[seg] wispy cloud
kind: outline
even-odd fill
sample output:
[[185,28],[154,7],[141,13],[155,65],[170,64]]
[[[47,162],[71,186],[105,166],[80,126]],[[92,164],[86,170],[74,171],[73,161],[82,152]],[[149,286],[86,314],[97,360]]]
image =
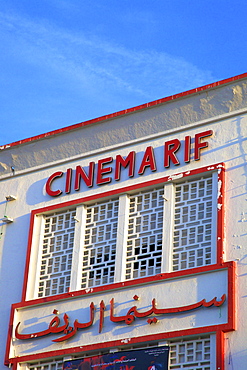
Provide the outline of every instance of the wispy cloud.
[[175,57],[164,52],[158,52],[154,50],[146,50],[136,51],[104,40],[100,36],[78,32],[78,33],[54,25],[44,20],[35,21],[16,15],[9,15],[0,13],[0,30],[12,49],[13,55],[23,63],[38,67],[39,69],[46,68],[51,70],[54,74],[66,80],[68,84],[77,89],[86,89],[92,94],[96,91],[110,91],[121,96],[132,94],[144,101],[158,98],[212,81],[211,72],[201,70],[184,59]]

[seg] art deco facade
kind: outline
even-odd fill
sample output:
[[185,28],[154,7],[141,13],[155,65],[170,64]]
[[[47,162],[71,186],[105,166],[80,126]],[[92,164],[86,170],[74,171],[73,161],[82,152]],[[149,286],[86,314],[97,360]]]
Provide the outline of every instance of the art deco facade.
[[[86,365],[95,370],[114,368],[96,364],[96,357],[106,362],[111,353],[122,370],[139,369],[138,358],[147,363],[146,354],[155,357],[169,351],[169,369],[210,370],[245,369],[247,360],[246,319],[247,189],[246,185],[247,175],[247,75],[245,74],[174,96],[1,147],[0,155],[1,259],[1,330],[0,334],[1,368],[39,370],[86,369]],[[149,369],[158,369],[152,360]]]

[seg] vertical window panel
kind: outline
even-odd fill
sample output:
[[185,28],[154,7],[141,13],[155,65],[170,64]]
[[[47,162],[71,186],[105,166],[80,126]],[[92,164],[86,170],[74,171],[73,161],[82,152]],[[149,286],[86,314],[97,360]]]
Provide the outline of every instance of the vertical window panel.
[[127,245],[126,268],[126,273],[125,278],[130,279],[153,275],[157,274],[161,272],[162,256],[162,240],[163,218],[163,205],[164,201],[163,196],[164,192],[163,189],[154,189],[156,190],[140,193],[130,197],[130,199]]
[[172,259],[174,271],[179,270],[212,264],[213,230],[217,225],[213,225],[213,212],[217,212],[213,207],[213,185],[212,176],[199,179],[184,182],[175,185],[175,196],[173,238],[173,254]]
[[214,361],[212,358],[211,340],[210,336],[205,336],[205,337],[188,340],[173,340],[169,342],[170,348],[170,370],[176,369],[177,370],[187,369],[192,370],[213,370],[213,365]]
[[103,285],[114,282],[117,232],[118,216],[118,208],[119,204],[118,200],[111,200],[106,202],[88,206],[86,212],[86,220],[84,244],[81,288]]
[[65,293],[68,289],[70,285],[70,280],[72,257],[74,239],[75,215],[75,209],[53,213],[55,214],[44,216],[44,231],[43,235],[40,268],[39,274],[38,297],[42,297]]
[[45,361],[35,362],[37,363],[28,364],[28,369],[31,370],[62,370],[63,368],[63,361],[61,360],[47,361],[43,360]]

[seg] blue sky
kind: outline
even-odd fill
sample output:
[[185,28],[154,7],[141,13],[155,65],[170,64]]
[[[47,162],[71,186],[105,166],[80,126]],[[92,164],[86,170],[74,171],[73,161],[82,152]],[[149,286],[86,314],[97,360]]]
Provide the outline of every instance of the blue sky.
[[6,0],[1,3],[0,16],[0,35],[1,45],[0,68],[0,124],[1,130],[0,145],[6,144],[151,101],[246,72],[247,48],[247,0],[189,0],[164,0],[143,1],[139,0],[97,0],[93,1],[73,0]]

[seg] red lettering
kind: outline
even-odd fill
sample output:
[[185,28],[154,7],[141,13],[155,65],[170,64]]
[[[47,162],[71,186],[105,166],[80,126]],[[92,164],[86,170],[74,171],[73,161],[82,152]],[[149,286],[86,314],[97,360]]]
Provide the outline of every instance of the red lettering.
[[138,172],[139,175],[142,175],[147,167],[150,167],[151,171],[156,171],[156,166],[154,154],[153,147],[149,146],[150,147],[147,147],[145,152],[143,158],[141,165]]
[[113,158],[112,157],[108,157],[98,161],[97,182],[96,180],[97,185],[100,185],[105,184],[111,182],[112,179],[109,177],[103,178],[102,176],[104,175],[112,172],[112,168],[110,167],[103,167],[104,165],[112,162],[113,160]]
[[72,173],[72,169],[70,168],[68,169],[67,170],[66,178],[65,193],[69,194],[67,193],[70,193],[71,189],[71,185]]
[[185,163],[189,163],[190,162],[190,158],[191,142],[191,136],[186,136],[185,139],[184,155],[184,161]]
[[58,196],[62,194],[62,191],[58,189],[59,190],[54,191],[51,189],[51,185],[52,183],[55,179],[63,176],[63,172],[62,171],[58,171],[54,173],[48,178],[48,179],[46,183],[46,193],[51,196],[54,197]]
[[[121,172],[125,168],[129,178],[134,176],[135,169],[136,153],[135,151],[130,151],[126,157],[118,154],[115,159],[115,172],[114,177],[115,181],[119,181],[121,177]],[[87,187],[92,187],[94,182],[95,162],[89,162],[87,173],[80,165],[76,166],[74,188],[75,191],[80,190],[80,184],[82,179]],[[177,155],[178,150],[180,149],[181,143],[177,138],[164,143],[164,167],[169,168],[171,164],[176,165],[180,164]],[[108,176],[114,170],[109,164],[113,162],[113,157],[108,157],[103,159],[98,159],[97,170],[97,175],[96,184],[101,185],[109,183],[112,181],[112,177]],[[153,172],[157,170],[154,149],[152,146],[148,146],[145,150],[138,173],[138,175],[143,175],[145,171],[148,167]],[[194,135],[194,160],[200,160],[201,151],[209,146],[208,141],[202,141],[202,139],[210,136],[213,134],[213,130],[208,130]],[[46,192],[49,196],[56,197],[63,193],[62,189],[52,190],[54,180],[63,176],[65,174],[61,171],[57,171],[50,176],[47,181],[45,186]],[[191,160],[192,142],[191,136],[184,136],[184,163],[190,163]],[[66,170],[65,194],[71,193],[72,179],[73,171],[71,167]]]
[[177,139],[173,139],[175,140],[172,140],[165,142],[164,155],[164,167],[166,167],[166,168],[170,167],[170,160],[172,161],[174,165],[179,165],[180,163],[175,154],[178,150],[179,149],[181,144],[179,140]]
[[209,130],[195,135],[195,143],[194,154],[194,158],[195,160],[199,160],[200,158],[200,150],[204,149],[202,148],[207,148],[209,144],[207,143],[209,142],[200,142],[201,139],[205,137],[211,136],[213,133],[213,131],[211,130]]
[[121,166],[125,168],[128,166],[129,166],[128,176],[131,177],[135,176],[134,175],[135,157],[135,152],[134,151],[130,152],[126,158],[125,160],[121,155],[117,155],[116,158],[115,176],[115,180],[117,181],[120,180],[121,168]]
[[76,191],[80,190],[80,183],[81,177],[85,183],[87,187],[91,187],[93,186],[94,170],[95,163],[94,162],[90,162],[89,165],[88,175],[85,173],[84,169],[80,166],[78,166],[76,167],[75,182],[74,190]]

